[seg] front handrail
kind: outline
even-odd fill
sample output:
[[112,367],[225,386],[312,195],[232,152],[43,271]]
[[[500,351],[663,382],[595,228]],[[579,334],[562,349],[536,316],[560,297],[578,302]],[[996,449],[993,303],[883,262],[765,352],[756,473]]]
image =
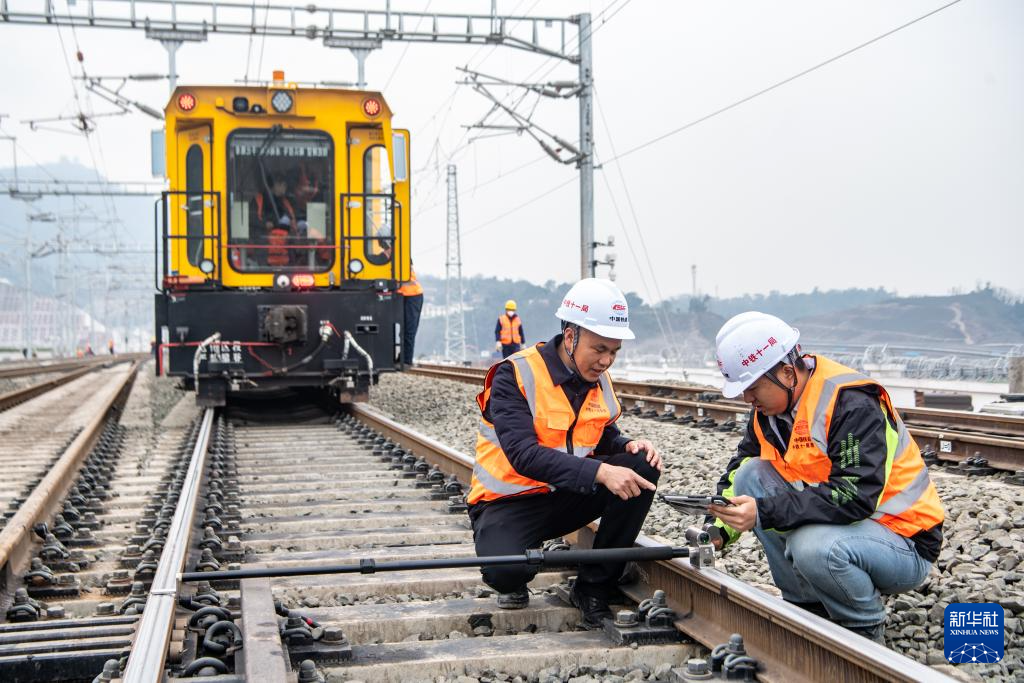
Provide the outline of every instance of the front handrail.
[[[212,273],[203,273],[205,282],[217,285],[222,285],[222,229],[220,192],[209,190],[199,192],[183,190],[165,190],[154,204],[155,239],[154,260],[155,283],[157,291],[165,291],[165,280],[170,274],[170,254],[174,241],[186,240],[188,244],[198,240],[203,243],[203,258],[206,258],[206,242],[212,242],[212,259],[214,266]],[[204,215],[203,234],[199,236],[187,234],[187,223],[185,234],[170,235],[170,223],[169,200],[172,195],[184,195],[187,200],[196,197],[203,197],[203,211]],[[207,225],[204,217],[207,210],[207,196],[211,201],[210,212],[214,215],[212,232]]]
[[[401,260],[407,247],[401,237],[401,230],[404,207],[393,193],[366,193],[350,192],[340,194],[341,237],[339,247],[345,255],[341,267],[342,279],[348,279],[349,271],[348,266],[351,259],[347,257],[349,243],[356,242],[368,243],[372,241],[390,241],[392,245],[392,254],[390,260],[390,280],[398,280],[394,265]],[[360,205],[359,210],[365,211],[365,202],[366,198],[390,200],[392,215],[392,230],[390,235],[351,235],[348,231],[352,221],[346,221],[346,215],[355,208],[348,205],[352,199],[362,199],[364,203]],[[364,219],[364,232],[366,227]]]

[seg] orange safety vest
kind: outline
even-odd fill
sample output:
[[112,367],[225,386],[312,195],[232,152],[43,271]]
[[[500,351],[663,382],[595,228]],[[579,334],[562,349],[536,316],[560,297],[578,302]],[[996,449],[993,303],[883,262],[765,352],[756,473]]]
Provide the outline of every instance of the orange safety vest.
[[288,249],[286,248],[289,232],[280,228],[274,228],[269,231],[268,239],[267,260],[268,265],[275,266],[281,266],[288,265],[289,261]]
[[503,313],[498,319],[501,326],[500,335],[500,343],[504,345],[519,344],[523,343],[520,331],[521,325],[521,321],[518,315],[510,319],[507,313]]
[[[605,427],[615,422],[622,412],[608,374],[603,372],[596,386],[589,391],[577,416],[562,388],[553,383],[540,350],[544,343],[538,344],[509,356],[504,362],[511,362],[519,388],[526,399],[533,417],[536,436],[540,445],[579,457],[590,457],[602,437]],[[501,362],[491,367],[485,379],[484,390],[476,397],[481,414],[477,437],[476,457],[468,503],[473,504],[518,495],[547,493],[555,488],[549,484],[525,477],[513,468],[501,447],[493,425],[483,415],[489,399],[493,377]]]
[[897,424],[894,431],[887,422],[887,455],[885,485],[871,517],[896,533],[908,538],[923,530],[930,529],[944,520],[944,511],[917,445],[893,406],[886,390],[874,380],[852,369],[820,356],[815,356],[816,366],[805,386],[796,414],[788,448],[784,456],[766,439],[758,419],[754,418],[753,427],[760,445],[760,457],[770,462],[784,479],[799,490],[806,484],[813,486],[828,481],[833,463],[828,454],[828,437],[834,409],[840,390],[851,387],[874,386],[878,388],[881,405]]
[[410,280],[406,281],[397,289],[397,293],[407,297],[419,295],[422,295],[424,290],[418,281],[414,269],[410,267]]

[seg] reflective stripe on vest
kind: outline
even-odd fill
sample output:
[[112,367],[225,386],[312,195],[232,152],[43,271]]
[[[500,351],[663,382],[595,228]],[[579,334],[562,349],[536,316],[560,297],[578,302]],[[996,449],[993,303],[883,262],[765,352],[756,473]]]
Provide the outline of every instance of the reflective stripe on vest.
[[499,340],[502,345],[522,344],[522,338],[520,332],[521,322],[518,315],[513,318],[509,318],[508,314],[503,314],[499,317],[500,329],[500,336]]
[[[588,392],[578,415],[574,413],[563,389],[552,382],[540,350],[542,343],[512,355],[506,360],[512,363],[519,388],[529,405],[539,445],[577,457],[591,456],[606,427],[621,415],[621,408],[614,394],[614,388],[607,375],[602,375],[597,385]],[[515,471],[502,449],[493,425],[483,415],[489,399],[492,380],[500,363],[491,368],[486,377],[484,390],[476,397],[481,412],[476,445],[476,459],[468,503],[487,501],[515,495],[544,493],[555,489],[552,485],[526,477]],[[572,427],[572,444],[566,444]]]
[[873,386],[877,388],[881,407],[893,420],[896,429],[890,427],[887,420],[887,457],[884,487],[871,517],[906,538],[943,522],[944,512],[918,448],[883,387],[869,377],[828,359],[819,356],[799,402],[788,447],[784,456],[767,440],[756,417],[752,425],[761,447],[761,457],[771,462],[780,475],[796,489],[802,490],[805,485],[816,486],[829,480],[833,463],[828,454],[828,437],[837,397],[842,389],[860,386]]

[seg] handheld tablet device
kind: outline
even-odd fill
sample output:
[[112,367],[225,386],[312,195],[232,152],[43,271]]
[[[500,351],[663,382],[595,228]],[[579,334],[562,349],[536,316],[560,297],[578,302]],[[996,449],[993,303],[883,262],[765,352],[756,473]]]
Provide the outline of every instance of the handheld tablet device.
[[690,514],[707,514],[709,505],[731,506],[735,505],[721,495],[693,495],[671,494],[659,494],[660,498],[666,503],[681,513]]

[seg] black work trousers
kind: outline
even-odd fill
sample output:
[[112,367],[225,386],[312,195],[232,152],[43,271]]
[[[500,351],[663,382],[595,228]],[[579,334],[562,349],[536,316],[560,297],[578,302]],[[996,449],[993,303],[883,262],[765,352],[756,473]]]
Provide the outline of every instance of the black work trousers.
[[502,344],[501,350],[501,354],[503,359],[507,358],[513,354],[519,352],[521,349],[521,344],[514,344]]
[[414,355],[414,346],[424,299],[423,294],[408,296],[403,297],[404,301],[403,311],[404,315],[403,344],[403,363],[408,366],[413,365]]
[[[477,555],[481,557],[496,555],[520,554],[529,548],[539,548],[544,541],[564,536],[599,518],[601,522],[593,545],[595,549],[632,547],[651,506],[654,492],[645,490],[635,498],[624,501],[598,484],[593,493],[585,494],[564,490],[542,494],[518,496],[472,506],[469,512],[473,528]],[[608,563],[597,565],[580,565],[576,584],[581,592],[606,599],[614,597],[618,580],[624,569],[624,563]],[[484,582],[498,592],[509,593],[521,588],[534,578],[540,568],[523,564],[481,568]],[[647,462],[645,455],[623,453],[599,458],[610,465],[629,467],[652,483],[657,483],[659,472]]]

